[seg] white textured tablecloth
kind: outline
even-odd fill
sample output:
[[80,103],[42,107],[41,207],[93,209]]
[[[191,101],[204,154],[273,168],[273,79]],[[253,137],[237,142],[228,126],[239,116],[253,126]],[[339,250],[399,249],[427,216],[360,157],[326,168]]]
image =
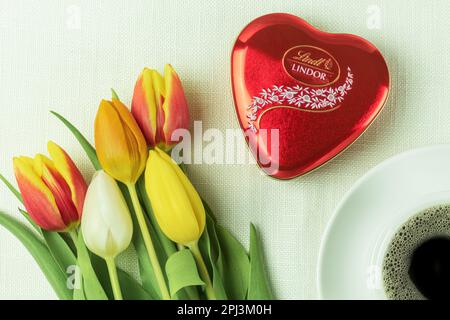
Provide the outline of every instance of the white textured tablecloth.
[[[385,54],[391,73],[392,89],[389,101],[381,115],[365,134],[344,153],[330,163],[304,177],[288,182],[280,182],[261,175],[255,165],[193,165],[189,168],[191,177],[201,193],[214,209],[220,221],[247,244],[249,221],[255,222],[263,237],[271,277],[278,297],[288,299],[317,298],[316,269],[320,241],[335,206],[352,184],[370,168],[396,153],[420,146],[450,142],[450,73],[449,66],[450,2],[445,0],[423,1],[360,1],[279,1],[215,1],[209,0],[161,1],[20,1],[0,0],[0,142],[1,148],[0,171],[13,180],[11,161],[13,155],[44,152],[47,139],[52,139],[67,149],[89,178],[93,172],[83,152],[67,130],[49,114],[48,109],[57,110],[72,120],[92,139],[93,120],[100,99],[110,96],[109,88],[114,87],[123,101],[130,103],[135,78],[144,66],[162,69],[164,63],[171,62],[182,77],[194,120],[203,120],[203,128],[237,128],[230,84],[230,51],[237,35],[248,22],[260,15],[273,12],[289,12],[302,17],[314,25],[326,31],[358,34],[372,41]],[[54,293],[29,254],[11,234],[0,227],[0,298],[55,298]],[[2,186],[0,197],[0,210],[16,214],[18,203]]]

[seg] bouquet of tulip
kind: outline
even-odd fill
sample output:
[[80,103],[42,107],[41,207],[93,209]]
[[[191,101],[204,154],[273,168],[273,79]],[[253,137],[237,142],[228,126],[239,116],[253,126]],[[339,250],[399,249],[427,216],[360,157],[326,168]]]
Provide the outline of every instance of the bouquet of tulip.
[[[189,128],[189,112],[180,79],[170,65],[166,65],[163,76],[154,70],[144,69],[136,83],[130,112],[113,91],[112,101],[101,100],[94,126],[95,149],[87,140],[67,119],[55,112],[51,112],[68,127],[79,142],[97,171],[88,185],[70,156],[54,142],[48,142],[49,157],[39,154],[32,158],[23,156],[14,158],[13,163],[18,190],[0,174],[1,179],[23,205],[19,211],[29,221],[30,228],[8,215],[0,212],[0,223],[20,240],[35,259],[59,298],[64,299],[264,299],[272,298],[264,267],[261,248],[255,228],[251,225],[249,253],[225,228],[220,226],[208,205],[199,195],[188,178],[184,169],[173,161],[169,152],[176,142],[171,140],[174,130]],[[116,266],[116,257],[131,245],[139,267],[139,275],[131,275]]]

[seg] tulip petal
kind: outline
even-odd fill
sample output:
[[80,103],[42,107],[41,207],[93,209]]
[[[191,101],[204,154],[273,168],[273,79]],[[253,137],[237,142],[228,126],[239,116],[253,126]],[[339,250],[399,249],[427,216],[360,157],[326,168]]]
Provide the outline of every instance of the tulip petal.
[[131,216],[125,201],[121,192],[115,181],[103,171],[98,171],[94,176],[88,190],[85,201],[83,217],[81,225],[84,239],[89,249],[96,254],[104,258],[109,257],[114,257],[127,248],[131,241],[133,231]]
[[151,75],[154,93],[156,108],[156,134],[155,139],[156,145],[164,143],[164,133],[163,129],[165,120],[165,113],[163,107],[165,100],[166,92],[165,85],[165,81],[163,77],[158,71],[152,70]]
[[102,100],[99,107],[95,121],[95,144],[98,157],[101,164],[105,171],[112,175],[116,179],[121,181],[127,179],[131,174],[129,165],[131,162],[128,144],[128,138],[119,115],[110,101]]
[[130,112],[125,105],[118,100],[113,100],[112,102],[122,121],[129,141],[129,153],[135,158],[131,161],[135,164],[133,173],[137,180],[144,170],[147,158],[147,145],[144,137],[136,121]]
[[19,157],[13,159],[14,170],[19,189],[22,195],[25,207],[33,221],[45,230],[54,231],[60,231],[65,230],[66,226],[60,215],[56,202],[50,190],[36,172],[33,166],[33,159],[26,157]]
[[78,212],[72,199],[72,195],[70,187],[56,168],[51,160],[43,155],[37,154],[34,160],[36,170],[40,175],[42,180],[51,192],[55,200],[55,202],[59,210],[59,213],[66,227],[69,228],[73,225],[78,223],[80,219]]
[[166,160],[162,159],[156,151],[151,149],[145,174],[146,180],[146,188],[157,220],[159,225],[168,238],[177,243],[182,244],[187,244],[198,239],[200,232],[196,217],[187,194],[186,193],[183,185],[178,182],[179,178],[171,165]]
[[156,107],[157,110],[161,108],[162,108],[166,95],[165,80],[161,74],[155,70],[151,70],[150,76],[151,76],[152,85],[154,92],[155,101],[157,108]]
[[149,146],[154,146],[156,142],[157,114],[157,112],[150,69],[145,68],[139,77],[135,85],[131,111],[146,139]]
[[179,141],[172,141],[172,134],[177,129],[189,129],[189,109],[181,82],[178,76],[171,65],[167,64],[164,70],[164,74],[166,93],[165,100],[162,108],[164,112],[164,123],[163,132],[166,145],[171,146]]
[[166,161],[171,165],[174,171],[177,175],[179,180],[182,184],[187,194],[194,212],[200,233],[202,235],[205,225],[206,216],[204,207],[201,199],[198,193],[190,181],[185,174],[178,165],[167,153],[163,151],[156,147],[155,151]]
[[78,214],[79,218],[81,218],[84,200],[87,189],[87,185],[81,173],[76,166],[73,161],[70,157],[63,149],[53,142],[49,140],[48,145],[48,149],[49,153],[58,172],[62,175],[64,179],[67,183],[71,191],[72,200],[76,207]]
[[98,110],[95,122],[95,143],[99,160],[104,170],[116,179],[124,183],[135,183],[144,169],[147,151],[145,139],[137,124],[128,110],[120,101],[116,100],[112,102],[102,100]]
[[[99,212],[102,216],[103,220],[110,231],[110,240],[114,245],[115,250],[122,252],[128,247],[131,241],[133,227],[130,212],[122,193],[117,184],[112,178],[102,171],[98,175],[96,180],[101,191],[97,200],[101,204],[109,202],[109,207],[105,210],[100,210]],[[113,202],[110,200],[112,199],[116,200]]]

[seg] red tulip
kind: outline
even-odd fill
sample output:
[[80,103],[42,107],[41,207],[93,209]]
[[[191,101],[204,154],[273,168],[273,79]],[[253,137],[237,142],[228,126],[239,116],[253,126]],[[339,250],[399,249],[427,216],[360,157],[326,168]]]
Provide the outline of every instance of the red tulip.
[[49,231],[68,231],[79,225],[81,217],[87,186],[80,172],[72,160],[64,150],[53,142],[48,142],[48,150],[52,159],[40,154],[36,155],[34,159],[22,156],[14,158],[13,162],[16,179],[27,211],[34,222],[42,228]]
[[167,64],[164,69],[164,77],[156,71],[146,68],[143,70],[135,85],[131,111],[143,133],[149,146],[153,147],[157,146],[167,151],[171,149],[175,144],[179,142],[172,139],[173,132],[177,129],[188,129],[189,125],[189,110],[180,79],[174,70],[171,65]]

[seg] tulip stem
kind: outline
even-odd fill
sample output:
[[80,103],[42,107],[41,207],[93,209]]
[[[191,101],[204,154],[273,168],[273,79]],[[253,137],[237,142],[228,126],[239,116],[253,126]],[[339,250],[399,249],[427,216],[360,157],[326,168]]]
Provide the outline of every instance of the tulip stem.
[[206,286],[205,290],[208,300],[217,300],[211,279],[204,261],[198,246],[198,242],[196,240],[195,242],[188,244],[187,245],[187,246],[191,251],[197,263],[200,275]]
[[77,229],[72,229],[72,230],[68,232],[75,246],[77,246],[78,240],[78,234]]
[[153,268],[158,285],[163,299],[166,300],[170,300],[170,296],[160,264],[156,254],[152,240],[149,233],[148,228],[142,208],[139,201],[135,184],[127,184],[128,189],[131,197],[134,209],[136,216],[147,251],[151,264]]
[[110,257],[105,258],[108,270],[113,293],[115,300],[123,300],[123,298],[118,278],[117,271],[115,263],[114,258]]

